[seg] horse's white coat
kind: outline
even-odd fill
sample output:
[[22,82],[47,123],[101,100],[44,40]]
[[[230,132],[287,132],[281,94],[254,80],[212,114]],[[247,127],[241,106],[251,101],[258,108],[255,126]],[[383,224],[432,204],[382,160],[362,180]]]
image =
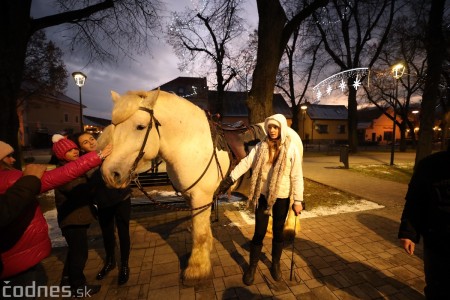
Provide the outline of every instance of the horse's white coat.
[[[213,201],[213,194],[222,179],[215,158],[211,163],[204,176],[200,175],[205,171],[214,151],[210,128],[204,111],[190,102],[173,94],[160,91],[149,92],[130,92],[121,96],[116,93],[111,93],[115,104],[113,111],[113,122],[115,126],[111,133],[113,144],[113,152],[103,163],[102,170],[105,181],[111,186],[120,187],[129,184],[129,172],[143,142],[146,130],[151,118],[149,113],[138,109],[139,105],[154,110],[154,117],[161,125],[159,129],[159,137],[154,123],[144,149],[145,153],[136,170],[138,173],[148,170],[152,159],[158,155],[166,162],[166,168],[172,183],[177,190],[184,191],[201,177],[200,181],[183,194],[192,208],[200,207]],[[210,224],[211,207],[199,210],[192,211],[192,225],[193,246],[187,269],[184,273],[184,278],[190,280],[200,279],[209,276],[211,269],[210,252],[212,248],[212,236]],[[228,154],[224,151],[216,151],[224,176],[230,165]],[[132,105],[123,102],[133,102]]]

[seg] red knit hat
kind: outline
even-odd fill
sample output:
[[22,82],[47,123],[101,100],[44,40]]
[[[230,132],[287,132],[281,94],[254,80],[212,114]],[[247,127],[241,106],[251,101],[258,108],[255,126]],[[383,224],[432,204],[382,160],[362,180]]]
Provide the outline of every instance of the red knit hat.
[[78,149],[77,145],[71,140],[66,138],[63,136],[59,134],[54,134],[52,137],[53,146],[52,149],[58,159],[63,160],[65,160],[65,154],[69,151],[73,149]]

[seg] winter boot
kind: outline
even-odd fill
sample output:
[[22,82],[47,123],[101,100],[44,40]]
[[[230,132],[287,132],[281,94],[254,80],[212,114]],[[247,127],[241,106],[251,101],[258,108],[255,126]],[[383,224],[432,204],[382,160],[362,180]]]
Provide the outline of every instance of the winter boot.
[[273,242],[272,247],[272,265],[270,269],[270,272],[272,276],[275,281],[279,281],[282,279],[282,275],[280,265],[280,260],[283,248],[283,242]]
[[106,259],[104,267],[103,267],[97,275],[96,278],[98,280],[102,280],[109,272],[115,268],[116,264],[114,256],[107,256]]
[[252,285],[254,280],[254,277],[262,248],[262,245],[255,245],[251,244],[250,247],[250,256],[249,265],[247,269],[245,271],[243,277],[243,282],[247,285]]
[[123,260],[119,271],[118,284],[121,285],[125,284],[128,281],[129,277],[129,273],[130,273],[128,265],[128,260]]

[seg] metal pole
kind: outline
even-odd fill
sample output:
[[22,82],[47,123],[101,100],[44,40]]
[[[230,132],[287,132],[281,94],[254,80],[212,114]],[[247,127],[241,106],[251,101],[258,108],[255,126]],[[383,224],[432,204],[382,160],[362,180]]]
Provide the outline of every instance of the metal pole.
[[80,132],[84,132],[83,118],[83,114],[82,99],[81,90],[81,86],[79,86],[79,99],[80,105],[79,103],[80,107],[79,106],[80,114]]
[[393,109],[393,133],[391,149],[390,166],[394,165],[394,159],[395,147],[395,143],[396,137],[395,139],[396,131],[396,103],[398,95],[398,78],[396,81],[396,86],[394,102]]
[[291,282],[292,280],[294,264],[294,258],[295,242],[295,232],[297,225],[297,216],[295,216],[294,231],[294,236],[292,244],[294,245],[292,245],[291,262],[290,279]]

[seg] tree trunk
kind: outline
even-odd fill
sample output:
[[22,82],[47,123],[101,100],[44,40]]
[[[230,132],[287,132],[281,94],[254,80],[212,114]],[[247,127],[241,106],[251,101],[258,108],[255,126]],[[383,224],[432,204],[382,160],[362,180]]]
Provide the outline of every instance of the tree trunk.
[[357,154],[358,148],[357,123],[358,123],[357,116],[357,104],[356,95],[357,91],[353,88],[352,84],[354,80],[354,78],[349,77],[347,84],[349,89],[348,102],[348,140],[350,151]]
[[433,152],[432,151],[433,131],[435,116],[435,107],[438,102],[440,77],[442,72],[442,65],[444,58],[446,48],[442,29],[445,0],[433,0],[432,2],[426,39],[427,59],[428,70],[427,71],[424,91],[421,105],[420,126],[420,132],[416,156],[416,163]]
[[[0,24],[0,34],[3,44],[0,48],[0,55],[3,59],[0,65],[0,101],[1,105],[0,114],[0,139],[13,147],[16,153],[20,153],[19,149],[18,136],[19,122],[17,112],[17,99],[19,94],[24,66],[27,45],[30,35],[30,11],[31,1],[4,0],[0,2],[0,9],[1,13]],[[17,158],[16,167],[20,167],[21,160]]]
[[247,102],[249,109],[249,120],[251,124],[262,122],[267,117],[273,114],[272,103],[276,76],[284,49],[284,45],[282,48],[282,33],[287,20],[285,13],[279,2],[271,0],[257,0],[259,18],[258,31],[259,41],[258,39],[257,62],[253,74],[253,82]]

